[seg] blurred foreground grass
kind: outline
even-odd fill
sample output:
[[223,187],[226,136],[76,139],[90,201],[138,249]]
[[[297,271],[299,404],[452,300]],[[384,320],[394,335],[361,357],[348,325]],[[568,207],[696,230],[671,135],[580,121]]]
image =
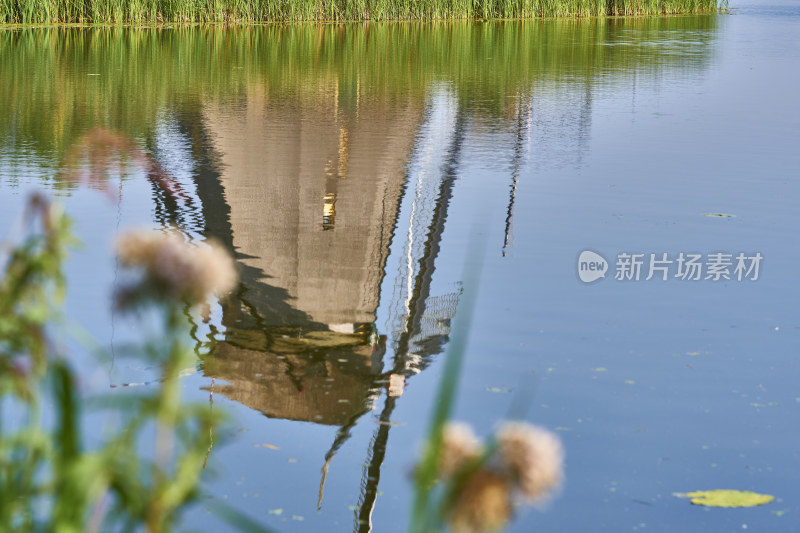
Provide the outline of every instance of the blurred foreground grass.
[[[181,513],[200,498],[199,483],[211,444],[212,431],[221,421],[220,414],[206,405],[185,404],[180,398],[179,372],[196,359],[186,342],[183,316],[188,297],[201,298],[199,292],[147,292],[159,282],[157,268],[173,271],[199,253],[208,261],[208,252],[168,237],[154,236],[154,242],[168,245],[159,251],[158,268],[147,264],[128,247],[127,263],[142,270],[136,284],[125,288],[140,296],[134,302],[121,300],[119,305],[146,307],[161,317],[164,335],[131,348],[133,354],[162,370],[160,387],[120,390],[102,397],[84,398],[68,356],[61,349],[66,322],[59,307],[66,287],[61,268],[69,247],[75,244],[67,217],[44,197],[36,194],[27,205],[21,242],[0,250],[0,463],[0,523],[5,531],[89,532],[100,531],[146,531],[156,533],[171,531]],[[104,428],[102,442],[92,447],[83,444],[87,411],[102,411],[119,422],[118,429]],[[221,517],[249,531],[266,531],[217,502],[213,505]],[[212,288],[200,278],[183,275],[204,292]],[[234,269],[228,257],[216,257],[222,268]]]

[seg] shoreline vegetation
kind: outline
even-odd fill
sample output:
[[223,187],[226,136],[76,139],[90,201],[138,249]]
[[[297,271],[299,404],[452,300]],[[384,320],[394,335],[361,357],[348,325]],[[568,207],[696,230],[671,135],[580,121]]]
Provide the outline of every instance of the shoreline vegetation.
[[715,13],[725,7],[727,0],[279,0],[85,0],[78,2],[71,0],[0,0],[0,24],[133,24],[202,23],[317,22],[468,19],[505,19],[571,17],[591,17]]

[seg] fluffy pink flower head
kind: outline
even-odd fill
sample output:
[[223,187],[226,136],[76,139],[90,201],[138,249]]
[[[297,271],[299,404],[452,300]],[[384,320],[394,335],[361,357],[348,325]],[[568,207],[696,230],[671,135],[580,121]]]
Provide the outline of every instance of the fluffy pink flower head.
[[489,469],[484,468],[477,471],[465,482],[449,515],[450,528],[456,533],[486,533],[502,530],[510,519],[512,512],[511,493],[512,489],[511,482],[504,476]]
[[446,476],[452,475],[468,461],[477,458],[482,451],[477,439],[472,429],[468,424],[452,422],[444,426],[443,431],[441,453],[439,469],[441,475]]
[[190,245],[178,234],[173,232],[164,234],[148,231],[132,231],[121,236],[116,243],[117,254],[124,266],[141,268],[144,274],[142,288],[149,289],[160,295],[181,299],[186,299],[194,303],[200,303],[210,294],[222,295],[232,291],[237,281],[237,273],[232,259],[225,249],[213,241],[199,245]]
[[564,452],[559,438],[548,430],[522,422],[510,422],[503,425],[497,433],[498,450],[502,461],[514,476],[521,494],[530,503],[539,502],[560,486],[563,476],[563,468]]

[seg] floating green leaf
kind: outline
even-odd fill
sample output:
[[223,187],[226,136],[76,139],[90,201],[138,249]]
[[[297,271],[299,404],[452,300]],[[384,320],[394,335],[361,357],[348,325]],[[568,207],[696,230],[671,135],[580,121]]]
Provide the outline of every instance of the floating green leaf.
[[675,493],[675,497],[687,498],[691,498],[691,503],[697,505],[731,508],[740,507],[751,507],[765,504],[774,500],[775,496],[746,491],[718,489],[716,490],[702,491],[698,491],[686,493]]

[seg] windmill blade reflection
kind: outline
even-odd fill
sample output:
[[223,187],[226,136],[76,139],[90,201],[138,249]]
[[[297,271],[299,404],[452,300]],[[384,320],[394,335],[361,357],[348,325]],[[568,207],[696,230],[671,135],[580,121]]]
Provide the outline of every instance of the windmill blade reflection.
[[526,146],[530,141],[532,103],[519,97],[516,102],[515,113],[514,141],[511,164],[511,183],[509,189],[509,199],[505,223],[504,242],[502,249],[502,257],[506,256],[513,241],[513,219],[517,188],[520,174],[525,161]]
[[[432,355],[440,353],[447,340],[450,319],[455,315],[459,292],[431,298],[431,289],[435,267],[463,148],[467,125],[466,114],[455,98],[446,90],[442,90],[433,100],[419,143],[419,158],[411,164],[410,170],[416,184],[412,195],[407,193],[404,202],[408,207],[400,211],[408,213],[407,241],[394,244],[404,252],[391,255],[398,264],[388,325],[392,328],[393,365],[388,377],[401,376],[403,380],[419,372],[427,366]],[[403,388],[398,388],[393,391],[390,387],[367,453],[368,458],[362,474],[361,492],[355,513],[354,532],[365,533],[372,530],[372,517],[377,497],[382,465],[387,447],[392,415]]]

